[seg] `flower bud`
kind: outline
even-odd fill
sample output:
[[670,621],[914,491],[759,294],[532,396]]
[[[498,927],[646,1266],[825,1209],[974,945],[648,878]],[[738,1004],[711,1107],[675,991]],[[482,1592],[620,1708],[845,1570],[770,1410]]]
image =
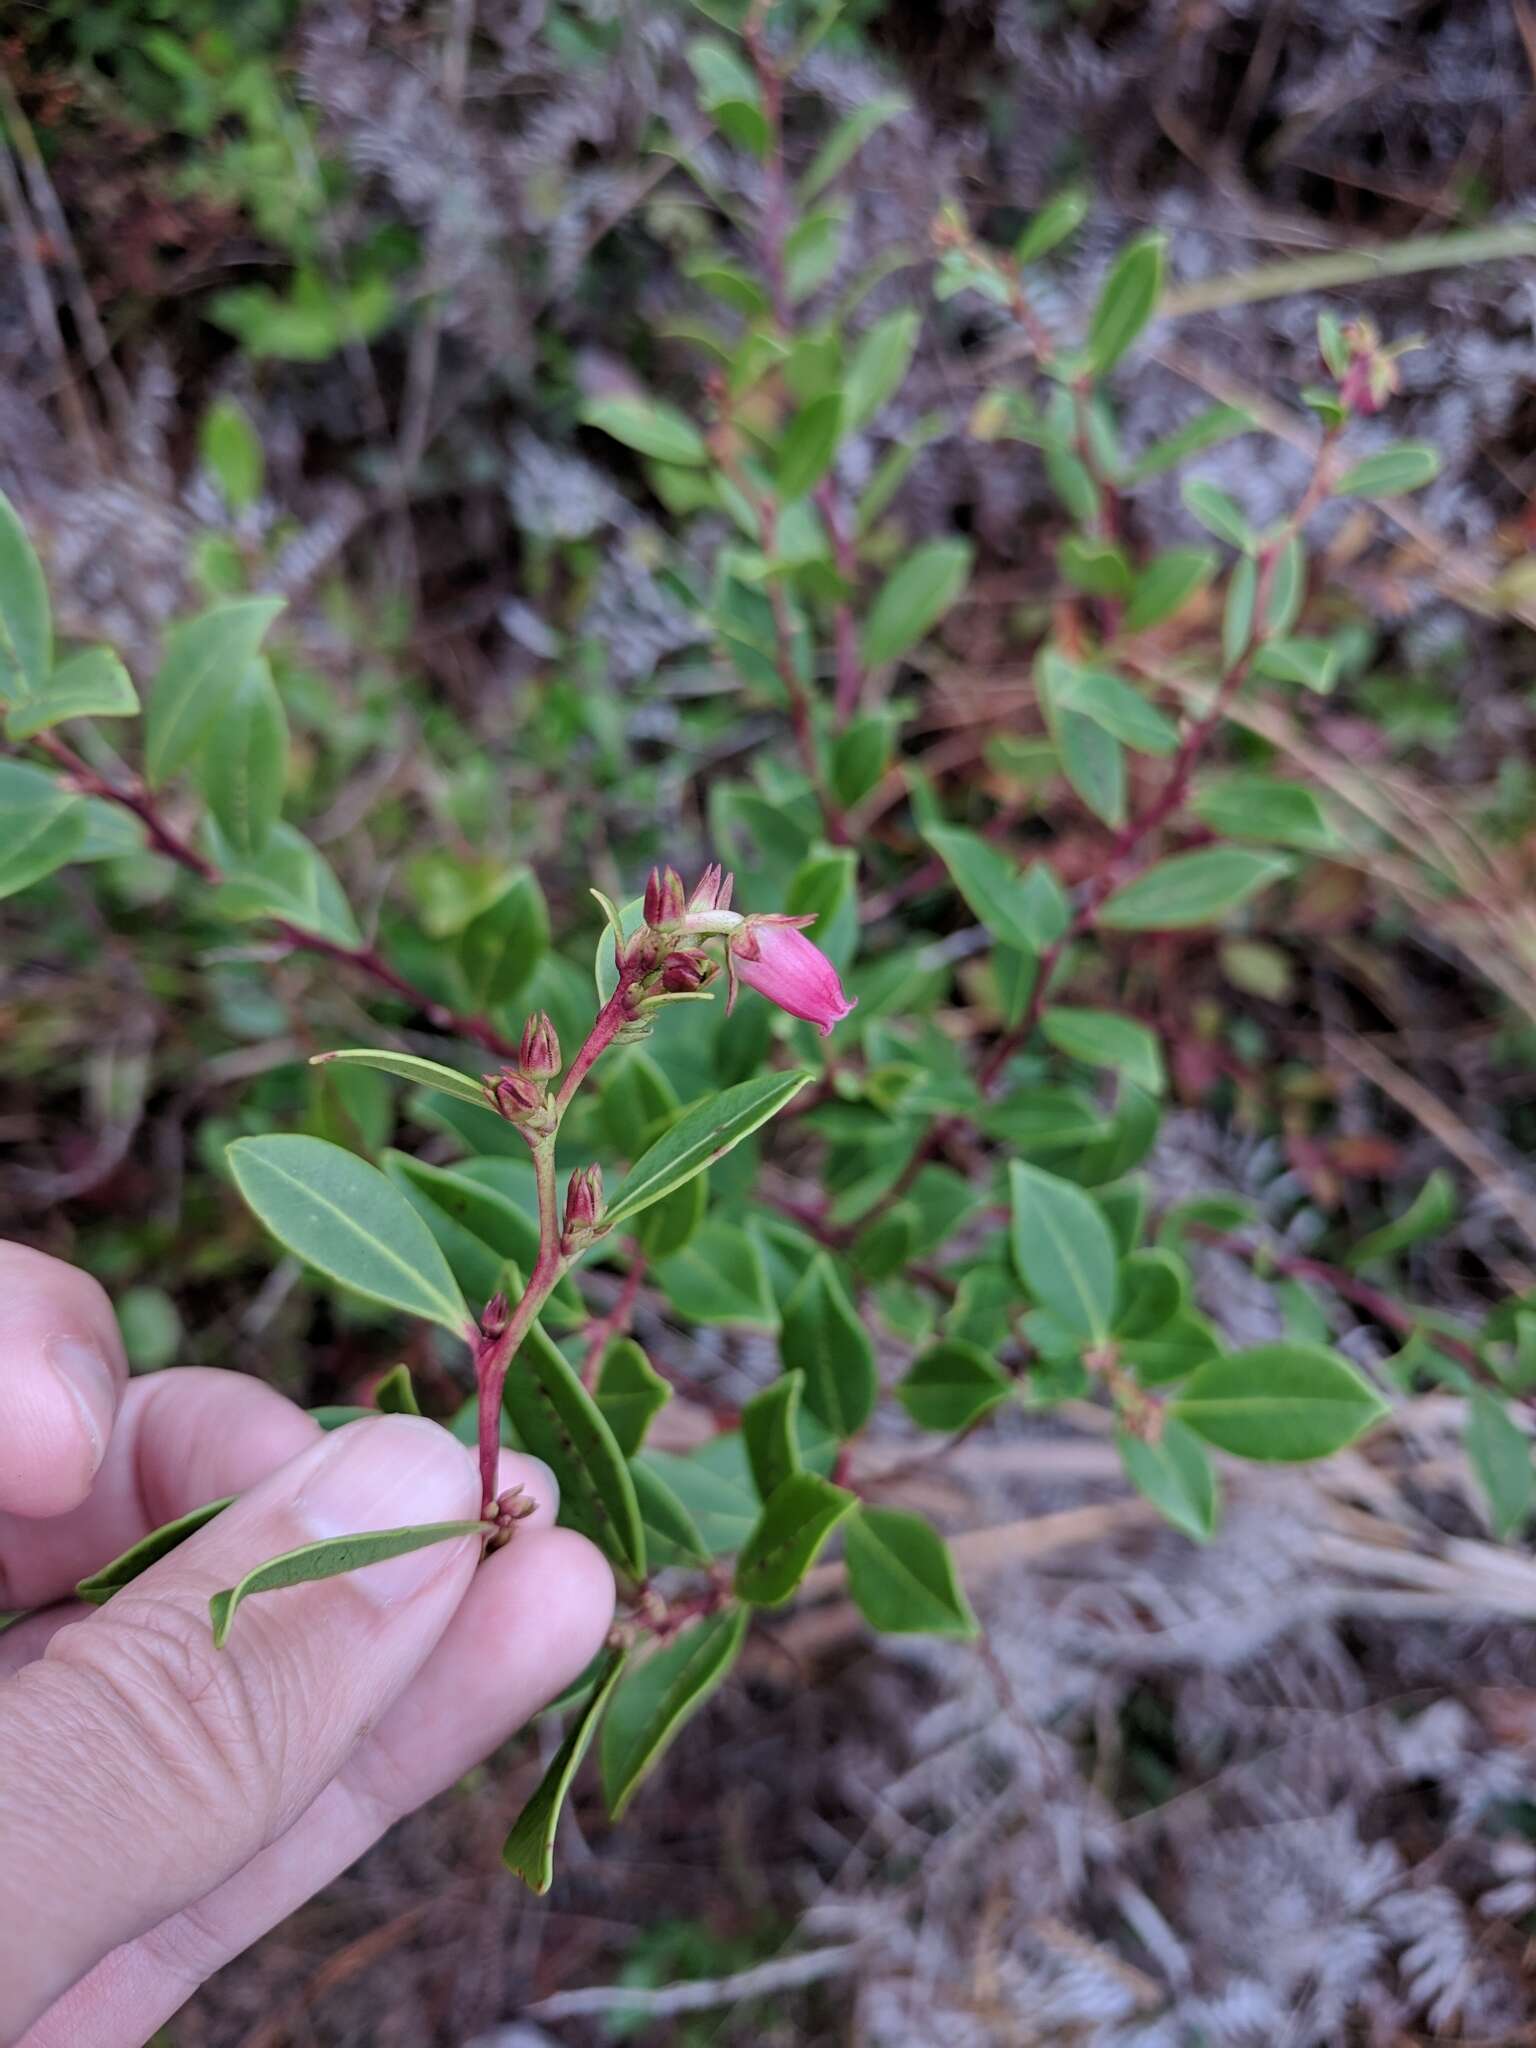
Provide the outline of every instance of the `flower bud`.
[[705,986],[718,972],[717,963],[701,949],[687,949],[669,953],[663,962],[660,979],[662,989],[670,993],[691,993]]
[[519,1051],[519,1067],[524,1076],[539,1079],[548,1079],[559,1073],[562,1062],[558,1037],[548,1014],[541,1011],[531,1015],[525,1024]]
[[728,962],[732,977],[732,998],[737,980],[745,983],[789,1014],[815,1024],[823,1038],[856,1005],[845,994],[833,963],[798,928],[801,920],[769,916],[749,916],[728,940]]
[[647,927],[658,928],[677,923],[685,913],[685,894],[681,876],[669,865],[664,871],[653,867],[647,882],[644,897],[644,920]]
[[494,1339],[504,1334],[510,1323],[511,1309],[505,1294],[498,1292],[492,1296],[485,1306],[480,1319],[481,1330],[485,1337]]
[[500,1073],[483,1077],[483,1088],[490,1106],[509,1122],[523,1122],[543,1106],[545,1092],[540,1082],[505,1066]]
[[720,865],[716,863],[707,867],[688,900],[686,908],[690,912],[704,912],[729,909],[734,887],[734,877],[724,873]]
[[568,1183],[563,1222],[563,1237],[567,1244],[591,1231],[601,1219],[604,1205],[601,1168],[597,1165],[573,1170]]

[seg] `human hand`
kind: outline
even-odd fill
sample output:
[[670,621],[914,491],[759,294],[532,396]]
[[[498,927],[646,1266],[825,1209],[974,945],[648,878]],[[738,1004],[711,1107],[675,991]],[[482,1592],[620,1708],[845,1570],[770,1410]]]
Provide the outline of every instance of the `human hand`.
[[[322,1535],[477,1515],[480,1499],[473,1455],[438,1426],[410,1417],[372,1417],[329,1435],[269,1387],[244,1375],[188,1368],[129,1382],[111,1306],[95,1281],[49,1257],[0,1242],[0,1610],[46,1608],[0,1633],[0,2042],[27,2048],[138,2048],[203,1980],[347,1866],[398,1818],[454,1781],[570,1682],[594,1655],[613,1616],[608,1565],[583,1537],[556,1527],[553,1477],[538,1460],[503,1453],[501,1486],[521,1485],[539,1504],[508,1545],[477,1567],[475,1541],[446,1542],[353,1574],[250,1601],[223,1652],[212,1647],[207,1600],[261,1560]],[[74,1584],[161,1523],[230,1493],[236,1503],[97,1611],[66,1603]]]

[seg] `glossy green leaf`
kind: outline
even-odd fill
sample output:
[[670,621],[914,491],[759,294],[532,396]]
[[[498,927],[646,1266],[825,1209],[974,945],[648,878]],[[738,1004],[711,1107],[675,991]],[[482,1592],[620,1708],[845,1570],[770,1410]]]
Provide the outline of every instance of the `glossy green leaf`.
[[894,741],[893,719],[886,712],[874,712],[852,719],[833,741],[830,754],[830,775],[834,793],[845,808],[853,808],[876,788],[890,768]]
[[469,1313],[440,1249],[403,1195],[379,1170],[342,1148],[311,1137],[281,1134],[237,1139],[225,1153],[241,1195],[265,1227],[287,1250],[338,1284],[365,1297],[437,1323],[462,1337],[470,1323]]
[[39,559],[12,504],[0,493],[0,705],[16,704],[45,691],[53,666],[52,620],[47,587]]
[[1178,467],[1191,456],[1250,430],[1255,423],[1251,413],[1223,403],[1206,408],[1174,433],[1152,444],[1131,466],[1127,480],[1133,486]]
[[391,1369],[380,1381],[375,1391],[375,1404],[380,1413],[401,1414],[419,1417],[421,1413],[409,1367],[402,1362]]
[[487,1106],[482,1084],[469,1076],[429,1059],[384,1048],[347,1048],[314,1055],[309,1063],[314,1066],[353,1065],[378,1070],[452,1096],[481,1108]]
[[1408,1207],[1395,1219],[1359,1240],[1347,1253],[1345,1263],[1353,1269],[1393,1256],[1443,1231],[1453,1221],[1458,1207],[1455,1183],[1444,1169],[1437,1168],[1432,1170]]
[[1009,1165],[1011,1212],[1010,1242],[1015,1267],[1034,1301],[1081,1341],[1102,1344],[1111,1329],[1116,1300],[1118,1256],[1109,1228],[1093,1200],[1080,1187],[1017,1159]]
[[604,1794],[614,1818],[621,1816],[644,1780],[688,1719],[698,1711],[724,1680],[740,1652],[749,1620],[748,1609],[734,1604],[687,1626],[675,1639],[630,1664],[607,1712],[600,1747],[600,1765]]
[[796,187],[796,200],[803,207],[834,180],[875,132],[909,110],[910,103],[903,95],[879,95],[864,101],[838,122],[824,140]]
[[856,1273],[864,1280],[879,1281],[903,1272],[915,1254],[919,1228],[919,1214],[909,1202],[898,1202],[876,1218],[860,1232],[849,1249],[849,1259]]
[[688,467],[705,465],[709,460],[706,444],[692,424],[677,410],[656,400],[614,396],[589,400],[580,410],[580,419],[643,455],[668,463]]
[[950,1336],[940,1340],[921,1353],[895,1390],[897,1398],[916,1424],[931,1430],[956,1431],[968,1427],[1009,1397],[1013,1386],[987,1350],[960,1337]]
[[605,1214],[605,1227],[610,1231],[721,1158],[783,1108],[811,1077],[808,1070],[764,1075],[742,1083],[691,1107],[635,1164],[615,1193]]
[[1052,728],[1062,768],[1068,782],[1095,816],[1114,829],[1119,829],[1127,818],[1125,754],[1121,742],[1099,723],[1080,712],[1064,708],[1055,715]]
[[805,1376],[799,1371],[790,1371],[750,1399],[741,1410],[741,1429],[755,1485],[760,1499],[766,1502],[782,1482],[802,1467],[796,1425]]
[[1267,636],[1280,636],[1290,632],[1302,607],[1305,595],[1306,567],[1305,549],[1299,534],[1292,534],[1277,550],[1261,623]]
[[783,1308],[779,1340],[780,1355],[786,1372],[803,1374],[806,1406],[841,1437],[851,1436],[864,1426],[873,1408],[878,1388],[873,1346],[869,1334],[841,1282],[830,1257],[823,1253],[814,1258]]
[[1184,505],[1197,520],[1217,537],[1248,554],[1257,546],[1257,537],[1242,510],[1225,492],[1201,479],[1186,480],[1181,492]]
[[65,789],[53,774],[27,763],[0,760],[0,898],[21,892],[77,856],[85,842],[89,812],[82,800]]
[[346,1574],[444,1541],[484,1537],[487,1526],[479,1521],[462,1520],[365,1532],[306,1544],[255,1567],[234,1586],[213,1594],[209,1603],[215,1648],[224,1648],[238,1607],[253,1595]]
[[470,1004],[482,1009],[497,1009],[513,1001],[523,992],[549,949],[550,927],[546,900],[537,879],[526,869],[514,874],[501,894],[463,927],[457,942],[457,963]]
[[1136,1339],[1153,1336],[1188,1308],[1190,1282],[1188,1269],[1183,1261],[1167,1248],[1135,1250],[1122,1260],[1119,1279],[1119,1301],[1113,1329],[1117,1338]]
[[92,647],[70,656],[57,665],[39,692],[13,707],[5,721],[6,736],[13,741],[24,741],[67,720],[82,717],[122,717],[137,714],[140,703],[130,675],[117,654],[107,647]]
[[1201,821],[1223,836],[1313,851],[1327,851],[1337,846],[1338,839],[1315,793],[1305,785],[1280,780],[1260,772],[1228,774],[1199,787],[1191,800],[1191,808]]
[[860,1504],[846,1522],[844,1532],[848,1581],[853,1600],[872,1627],[884,1633],[916,1633],[972,1638],[979,1633],[977,1622],[957,1577],[947,1544],[932,1526],[914,1514]]
[[1196,547],[1180,547],[1160,553],[1137,575],[1134,590],[1121,622],[1127,632],[1142,631],[1173,618],[1195,594],[1206,587],[1215,575],[1218,560],[1212,550]]
[[1055,195],[1034,215],[1015,243],[1013,254],[1015,262],[1023,267],[1039,260],[1073,234],[1086,217],[1091,202],[1087,187],[1075,185],[1067,187]]
[[259,853],[280,816],[287,775],[289,742],[286,714],[266,661],[253,659],[219,711],[210,730],[210,743],[203,748],[197,778],[227,844],[242,856]]
[[624,1458],[633,1458],[643,1442],[650,1423],[671,1398],[671,1387],[655,1370],[642,1347],[631,1338],[615,1338],[605,1348],[592,1394]]
[[843,404],[841,393],[831,391],[816,398],[798,412],[785,432],[776,472],[776,488],[781,499],[786,502],[805,496],[827,472],[842,434]]
[[1339,650],[1333,643],[1324,640],[1288,638],[1269,641],[1257,651],[1254,665],[1257,672],[1268,679],[1299,684],[1318,694],[1330,694],[1337,680],[1340,666]]
[[874,419],[904,383],[916,349],[921,323],[919,314],[913,309],[901,309],[879,319],[858,339],[848,363],[844,385],[844,422],[850,434]]
[[625,1667],[627,1651],[618,1649],[607,1652],[597,1678],[537,1788],[514,1823],[503,1848],[503,1862],[537,1894],[547,1893],[553,1878],[553,1847],[561,1811],[575,1776]]
[[857,894],[857,857],[852,848],[837,848],[814,852],[799,866],[784,892],[783,908],[786,915],[815,915],[814,942],[842,974],[848,973],[861,936]]
[[[480,1304],[507,1285],[507,1264],[527,1270],[538,1255],[538,1228],[535,1219],[513,1197],[479,1175],[455,1169],[435,1167],[391,1149],[383,1154],[382,1164],[390,1180],[399,1187],[440,1246],[461,1287]],[[585,1320],[586,1311],[573,1281],[566,1275],[558,1283],[543,1312],[546,1321],[569,1327]]]
[[1160,1041],[1152,1030],[1117,1012],[1050,1006],[1043,1011],[1040,1022],[1043,1036],[1058,1050],[1086,1064],[1121,1071],[1141,1087],[1157,1095],[1167,1085]]
[[1264,1462],[1304,1462],[1328,1455],[1349,1444],[1388,1413],[1387,1406],[1367,1380],[1342,1355],[1318,1345],[1279,1342],[1220,1356],[1201,1366],[1185,1384],[1171,1412],[1205,1440],[1237,1456]]
[[1099,926],[1120,930],[1186,929],[1217,921],[1253,895],[1291,872],[1292,863],[1282,856],[1235,847],[1216,847],[1168,857],[1111,894],[1098,913]]
[[847,208],[839,205],[820,209],[805,217],[791,229],[784,242],[784,286],[790,305],[799,305],[831,277],[842,258],[847,228]]
[[1090,322],[1086,348],[1089,364],[1098,375],[1107,372],[1123,357],[1154,314],[1162,289],[1166,241],[1160,234],[1150,234],[1132,241],[1121,251],[1104,282]]
[[1131,1484],[1177,1528],[1198,1542],[1208,1541],[1214,1532],[1219,1498],[1214,1471],[1209,1457],[1197,1436],[1175,1417],[1166,1417],[1159,1441],[1151,1444],[1119,1427],[1115,1440]]
[[710,1556],[738,1551],[755,1526],[760,1509],[740,1431],[733,1431],[716,1437],[687,1456],[652,1450],[642,1451],[633,1463],[636,1473],[645,1467],[658,1477],[691,1518]]
[[1079,713],[1119,741],[1141,752],[1162,756],[1175,752],[1179,742],[1178,730],[1170,719],[1123,679],[1107,671],[1056,661],[1052,663],[1052,698],[1058,711]]
[[162,784],[198,752],[233,699],[255,659],[266,632],[284,606],[284,599],[257,597],[225,602],[170,628],[165,639],[165,657],[151,689],[146,725],[145,772],[151,784]]
[[[214,893],[215,908],[224,916],[238,922],[270,918],[280,918],[349,948],[362,943],[356,922],[335,875],[316,847],[291,825],[278,822],[259,851],[245,856],[214,839],[214,857],[226,876]],[[217,833],[210,820],[210,840]]]
[[1047,948],[1061,936],[1068,914],[1065,902],[1048,871],[1039,867],[1022,873],[1016,863],[975,833],[957,827],[930,825],[924,829],[923,836],[942,860],[968,908],[996,939],[1031,955]]
[[[648,1560],[652,1571],[678,1564],[699,1566],[710,1562],[711,1549],[692,1514],[655,1466],[642,1458],[633,1459],[630,1468],[646,1538]],[[744,1524],[750,1527],[750,1514]]]
[[738,1597],[755,1606],[778,1606],[790,1598],[835,1528],[857,1505],[855,1495],[803,1469],[790,1475],[770,1496],[737,1559],[734,1583]]
[[233,1497],[227,1497],[201,1506],[153,1530],[110,1562],[76,1584],[76,1597],[92,1605],[100,1605],[195,1533],[231,1504]]
[[1467,1456],[1488,1503],[1491,1525],[1499,1540],[1508,1541],[1527,1520],[1536,1502],[1536,1476],[1530,1440],[1512,1419],[1503,1401],[1482,1388],[1474,1388],[1468,1396],[1464,1442]]
[[1432,482],[1439,472],[1441,460],[1438,450],[1428,443],[1403,441],[1366,457],[1343,474],[1332,487],[1336,496],[1392,497],[1420,489]]
[[1221,653],[1225,669],[1232,671],[1248,651],[1253,636],[1258,588],[1258,569],[1254,559],[1246,556],[1234,565],[1228,583],[1221,624]]
[[862,648],[864,661],[874,667],[897,659],[919,643],[959,598],[969,579],[974,551],[970,543],[962,540],[934,540],[915,548],[886,580],[872,606],[863,631]]
[[1129,598],[1133,585],[1133,575],[1128,557],[1118,544],[1104,539],[1072,533],[1058,544],[1057,555],[1058,564],[1067,581],[1088,594],[1114,600]]
[[645,1536],[634,1487],[623,1452],[600,1408],[582,1385],[579,1375],[536,1322],[509,1366],[503,1396],[505,1409],[523,1447],[549,1464],[561,1487],[561,1521],[589,1536],[612,1562],[637,1581],[644,1578],[646,1567]]
[[760,1246],[754,1234],[720,1218],[707,1217],[682,1251],[660,1261],[650,1276],[678,1315],[690,1322],[773,1330],[780,1318],[769,1284]]

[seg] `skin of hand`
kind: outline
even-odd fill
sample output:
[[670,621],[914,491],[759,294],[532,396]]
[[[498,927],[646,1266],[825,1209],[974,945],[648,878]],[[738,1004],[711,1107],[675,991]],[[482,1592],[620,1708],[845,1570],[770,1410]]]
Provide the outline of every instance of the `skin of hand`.
[[[538,1460],[503,1453],[501,1486],[520,1484],[539,1504],[508,1545],[478,1565],[476,1540],[445,1542],[360,1572],[251,1599],[240,1611],[225,1651],[213,1649],[207,1600],[265,1558],[326,1535],[477,1515],[479,1494],[474,1456],[438,1425],[405,1416],[370,1417],[329,1435],[272,1389],[242,1374],[184,1368],[130,1381],[110,1303],[93,1279],[43,1254],[0,1242],[0,1611],[41,1609],[0,1632],[0,2042],[23,2048],[138,2048],[201,1982],[349,1865],[397,1819],[459,1778],[575,1678],[599,1648],[613,1617],[613,1582],[604,1559],[582,1536],[556,1527],[553,1475]],[[73,1585],[161,1523],[231,1493],[235,1504],[98,1610],[70,1601]]]

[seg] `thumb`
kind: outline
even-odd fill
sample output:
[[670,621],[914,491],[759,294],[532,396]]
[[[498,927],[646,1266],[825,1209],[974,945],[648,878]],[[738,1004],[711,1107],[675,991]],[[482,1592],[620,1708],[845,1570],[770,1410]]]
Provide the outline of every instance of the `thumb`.
[[407,1523],[475,1517],[480,1502],[473,1459],[451,1435],[422,1419],[394,1416],[364,1420],[325,1438],[285,1466],[88,1619],[58,1632],[41,1658],[0,1687],[0,2041],[11,2039],[101,1956],[203,1895],[292,1825],[427,1658],[468,1587],[478,1551],[473,1538],[444,1542],[348,1575],[253,1600],[239,1612],[226,1651],[213,1649],[207,1601],[265,1558],[318,1539]]

